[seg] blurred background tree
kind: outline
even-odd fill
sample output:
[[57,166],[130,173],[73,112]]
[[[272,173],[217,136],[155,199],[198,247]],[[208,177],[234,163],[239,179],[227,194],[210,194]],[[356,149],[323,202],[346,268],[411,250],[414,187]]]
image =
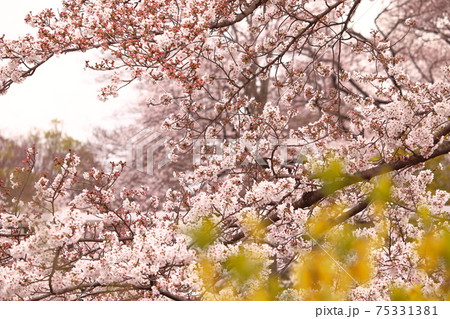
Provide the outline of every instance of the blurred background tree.
[[[6,182],[6,187],[8,187],[11,174],[15,171],[15,168],[23,166],[23,161],[26,156],[25,150],[30,147],[34,146],[38,154],[34,165],[34,169],[29,176],[16,176],[23,183],[22,187],[11,191],[11,196],[16,196],[20,193],[20,199],[26,202],[32,199],[34,192],[34,184],[40,176],[34,172],[45,172],[48,179],[53,179],[60,171],[57,166],[49,166],[49,163],[53,163],[55,158],[63,157],[70,151],[83,158],[83,160],[80,165],[80,171],[88,171],[99,162],[96,159],[96,152],[90,143],[84,143],[67,135],[64,131],[62,121],[55,119],[51,121],[48,130],[40,130],[36,129],[23,136],[18,136],[13,139],[0,136],[0,178]],[[19,172],[14,172],[15,175],[19,174]]]

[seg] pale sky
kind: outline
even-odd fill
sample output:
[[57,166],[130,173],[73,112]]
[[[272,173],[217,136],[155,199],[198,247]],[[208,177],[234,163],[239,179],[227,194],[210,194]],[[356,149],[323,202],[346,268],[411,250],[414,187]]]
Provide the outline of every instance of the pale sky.
[[[116,112],[133,102],[131,98],[130,90],[125,89],[118,98],[103,102],[97,99],[98,91],[102,84],[96,81],[102,74],[89,70],[84,70],[85,60],[89,59],[88,54],[76,53],[54,58],[40,67],[35,74],[19,84],[13,84],[6,95],[0,95],[0,135],[11,137],[22,134],[26,134],[33,128],[47,129],[53,118],[62,119],[64,131],[75,138],[85,141],[89,138],[94,127],[113,128],[118,119],[113,117]],[[33,29],[24,23],[24,17],[30,11],[36,12],[49,7],[58,8],[62,0],[15,0],[2,3],[0,13],[0,35],[4,34],[10,39],[28,33],[33,33]],[[119,118],[123,121],[123,115]]]
[[[102,84],[95,80],[102,74],[89,70],[84,70],[85,60],[90,59],[87,54],[73,53],[52,59],[39,68],[33,76],[27,79],[23,83],[13,85],[6,95],[0,95],[0,135],[11,137],[22,134],[26,134],[33,128],[47,129],[52,119],[56,118],[63,121],[65,132],[73,137],[84,141],[88,140],[94,127],[113,128],[120,120],[113,116],[121,109],[133,105],[133,96],[137,93],[127,89],[119,93],[119,98],[113,99],[106,102],[100,102],[97,98],[98,90]],[[33,29],[24,23],[24,17],[29,11],[38,12],[42,9],[51,7],[56,8],[60,7],[61,0],[15,0],[2,3],[0,13],[0,36],[5,33],[7,38],[13,38],[28,32],[33,33]],[[357,23],[358,28],[367,31],[373,24],[371,23],[379,10],[382,0],[363,0],[362,6],[357,12],[353,20]],[[123,113],[119,118],[124,121]]]

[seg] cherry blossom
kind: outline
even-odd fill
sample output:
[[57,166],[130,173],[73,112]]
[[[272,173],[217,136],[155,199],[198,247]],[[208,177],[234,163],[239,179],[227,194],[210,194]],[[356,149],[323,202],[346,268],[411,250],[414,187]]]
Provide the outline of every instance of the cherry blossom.
[[[118,95],[122,87],[140,82],[145,100],[161,130],[174,135],[166,144],[173,162],[189,154],[193,160],[173,174],[180,184],[166,190],[165,198],[158,198],[145,186],[117,188],[120,175],[125,175],[125,162],[111,163],[110,169],[76,170],[81,160],[74,153],[53,161],[61,172],[51,180],[44,174],[35,184],[32,201],[22,202],[20,194],[39,154],[29,148],[24,166],[16,169],[8,181],[0,181],[0,297],[6,300],[134,300],[333,300],[448,299],[450,269],[447,258],[450,239],[448,203],[449,190],[430,187],[441,166],[427,167],[450,152],[449,94],[450,62],[441,60],[431,77],[419,72],[427,59],[401,55],[403,42],[394,26],[391,33],[383,31],[389,19],[366,37],[349,26],[360,1],[269,1],[263,0],[229,1],[218,0],[160,1],[89,1],[65,0],[60,11],[47,10],[26,17],[37,33],[16,40],[0,39],[0,92],[6,93],[9,87],[38,72],[39,66],[58,55],[78,51],[97,50],[100,60],[87,62],[86,66],[111,75],[98,95],[102,100]],[[407,32],[426,24],[418,20],[398,18]],[[157,117],[166,110],[165,118]]]

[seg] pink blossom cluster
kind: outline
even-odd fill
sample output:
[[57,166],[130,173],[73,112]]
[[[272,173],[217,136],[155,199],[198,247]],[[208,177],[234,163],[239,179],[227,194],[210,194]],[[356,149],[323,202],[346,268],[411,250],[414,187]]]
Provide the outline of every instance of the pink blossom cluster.
[[[152,93],[159,84],[162,91],[158,98],[147,97],[148,107],[174,111],[161,120],[163,130],[176,136],[165,144],[173,161],[185,154],[193,154],[193,165],[175,173],[180,187],[168,189],[163,201],[149,193],[146,187],[114,189],[126,163],[113,163],[110,171],[95,169],[81,173],[77,172],[78,157],[71,153],[55,162],[62,172],[51,181],[44,174],[35,184],[35,196],[26,204],[13,192],[24,188],[23,178],[33,170],[35,151],[29,149],[25,167],[17,170],[8,182],[0,181],[0,298],[5,299],[108,299],[238,300],[335,298],[358,300],[389,300],[396,289],[419,289],[429,299],[448,299],[449,270],[442,258],[443,244],[433,246],[434,234],[445,237],[449,230],[448,191],[430,188],[436,175],[443,171],[439,166],[428,168],[430,161],[450,152],[450,68],[447,62],[433,82],[406,71],[415,63],[396,53],[396,47],[382,31],[374,30],[367,37],[353,30],[349,25],[360,1],[275,1],[257,0],[235,1],[172,0],[94,1],[67,0],[58,14],[50,9],[26,18],[37,30],[37,37],[29,35],[18,40],[0,39],[0,92],[5,93],[12,83],[22,81],[54,55],[97,49],[104,59],[88,66],[111,74],[111,81],[101,90],[100,99],[117,95],[120,88],[138,80]],[[323,265],[342,273],[342,278],[319,277],[306,288],[308,268],[303,265],[314,256],[325,259]],[[347,252],[341,234],[351,237]],[[407,19],[404,24],[413,29],[418,22]],[[371,243],[369,252],[359,243]],[[431,256],[422,255],[430,246]],[[342,258],[326,259],[335,253]]]

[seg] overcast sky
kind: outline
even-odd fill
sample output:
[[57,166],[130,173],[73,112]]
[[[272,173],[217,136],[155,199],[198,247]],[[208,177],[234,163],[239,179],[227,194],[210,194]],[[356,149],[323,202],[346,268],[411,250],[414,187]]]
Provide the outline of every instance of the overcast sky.
[[[12,137],[16,135],[26,134],[33,128],[47,129],[51,121],[56,118],[63,121],[65,131],[71,136],[84,141],[89,138],[94,127],[112,128],[119,121],[114,116],[118,110],[132,103],[129,92],[125,91],[117,98],[102,103],[97,99],[98,91],[101,86],[98,80],[100,73],[84,69],[85,60],[90,59],[88,55],[80,53],[74,53],[54,58],[39,68],[33,76],[28,78],[21,84],[12,85],[10,89],[6,95],[0,95],[0,135]],[[49,7],[58,8],[62,0],[14,0],[1,5],[0,16],[0,35],[5,34],[7,39],[28,33],[33,33],[33,29],[24,23],[24,17],[30,11],[36,12]]]
[[[11,137],[26,134],[33,128],[47,129],[52,119],[56,118],[63,121],[65,131],[71,136],[84,141],[88,140],[94,127],[111,128],[119,121],[114,115],[121,109],[133,103],[133,94],[130,90],[121,92],[118,98],[101,103],[97,98],[98,90],[101,85],[98,80],[100,74],[90,70],[84,70],[85,61],[90,57],[85,54],[79,53],[73,53],[52,59],[39,68],[34,75],[20,84],[13,85],[6,95],[0,95],[0,135]],[[24,24],[24,17],[29,11],[38,12],[42,9],[51,7],[56,8],[60,7],[61,0],[15,0],[2,3],[0,13],[0,35],[5,34],[7,39],[28,33],[33,33],[33,29]],[[380,0],[373,2],[369,0],[363,0],[363,6],[359,9],[354,18],[359,28],[366,31],[374,24],[370,23],[379,10]],[[123,114],[119,120],[123,121]]]

